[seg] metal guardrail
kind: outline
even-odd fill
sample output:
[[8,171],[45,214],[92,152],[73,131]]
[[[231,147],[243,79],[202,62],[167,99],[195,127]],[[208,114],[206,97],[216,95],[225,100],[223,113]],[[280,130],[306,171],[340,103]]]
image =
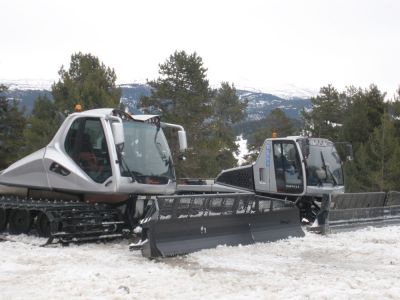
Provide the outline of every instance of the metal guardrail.
[[385,205],[386,193],[384,192],[374,192],[372,193],[353,193],[335,194],[331,196],[331,209],[353,209],[371,207],[382,207]]
[[367,193],[349,193],[332,195],[330,201],[330,207],[327,218],[328,232],[333,232],[347,230],[358,227],[375,226],[381,226],[398,223],[400,222],[400,192],[392,191],[387,193],[383,192]]

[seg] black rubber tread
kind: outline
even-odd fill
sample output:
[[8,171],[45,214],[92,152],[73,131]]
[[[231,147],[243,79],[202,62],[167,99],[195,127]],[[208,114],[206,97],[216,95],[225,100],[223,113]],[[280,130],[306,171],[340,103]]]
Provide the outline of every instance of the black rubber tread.
[[4,231],[6,229],[8,221],[7,218],[7,210],[3,208],[0,208],[0,232]]
[[39,236],[42,237],[50,237],[51,232],[51,228],[50,226],[51,222],[50,222],[48,217],[44,212],[40,212],[37,216],[35,224],[35,227]]
[[47,244],[54,243],[68,243],[112,239],[123,236],[122,232],[125,227],[120,211],[117,209],[105,204],[94,204],[82,202],[64,201],[56,201],[21,199],[14,196],[0,195],[0,209],[11,212],[8,217],[9,225],[9,232],[13,234],[26,233],[49,237]]
[[9,220],[9,233],[12,234],[20,234],[24,233],[25,234],[30,232],[33,221],[30,211],[25,209],[12,209],[10,213]]

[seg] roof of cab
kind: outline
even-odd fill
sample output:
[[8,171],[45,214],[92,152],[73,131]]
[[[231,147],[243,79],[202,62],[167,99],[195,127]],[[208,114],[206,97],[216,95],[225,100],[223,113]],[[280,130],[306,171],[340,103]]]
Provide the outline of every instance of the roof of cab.
[[[101,108],[99,109],[93,109],[75,113],[76,114],[78,114],[82,116],[93,117],[104,117],[108,115],[112,115],[112,113],[114,109],[112,108]],[[136,121],[139,121],[143,122],[158,116],[159,115],[131,115],[132,119]]]

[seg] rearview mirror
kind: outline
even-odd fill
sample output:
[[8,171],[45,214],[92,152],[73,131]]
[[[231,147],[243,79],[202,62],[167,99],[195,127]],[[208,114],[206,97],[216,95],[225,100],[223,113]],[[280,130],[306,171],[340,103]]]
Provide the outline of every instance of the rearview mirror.
[[124,133],[123,124],[120,122],[113,122],[111,126],[115,145],[123,148],[124,142]]
[[187,149],[187,141],[186,132],[183,130],[179,130],[178,133],[179,144],[180,148],[180,152],[185,152]]
[[348,161],[352,161],[353,159],[353,149],[351,144],[346,144],[346,160]]

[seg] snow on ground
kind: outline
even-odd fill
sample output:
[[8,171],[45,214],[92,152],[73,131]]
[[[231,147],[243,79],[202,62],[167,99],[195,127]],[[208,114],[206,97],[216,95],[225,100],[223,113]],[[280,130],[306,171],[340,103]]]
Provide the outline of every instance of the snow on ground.
[[12,236],[13,241],[0,241],[0,299],[36,299],[40,298],[65,299],[78,298],[89,299],[400,299],[400,227],[370,228],[359,231],[322,236],[307,233],[304,238],[295,238],[272,243],[235,247],[223,246],[179,257],[156,260],[149,260],[141,256],[140,252],[128,252],[128,241],[116,241],[105,244],[94,244],[48,247],[38,247],[44,240],[38,238],[23,236]]

